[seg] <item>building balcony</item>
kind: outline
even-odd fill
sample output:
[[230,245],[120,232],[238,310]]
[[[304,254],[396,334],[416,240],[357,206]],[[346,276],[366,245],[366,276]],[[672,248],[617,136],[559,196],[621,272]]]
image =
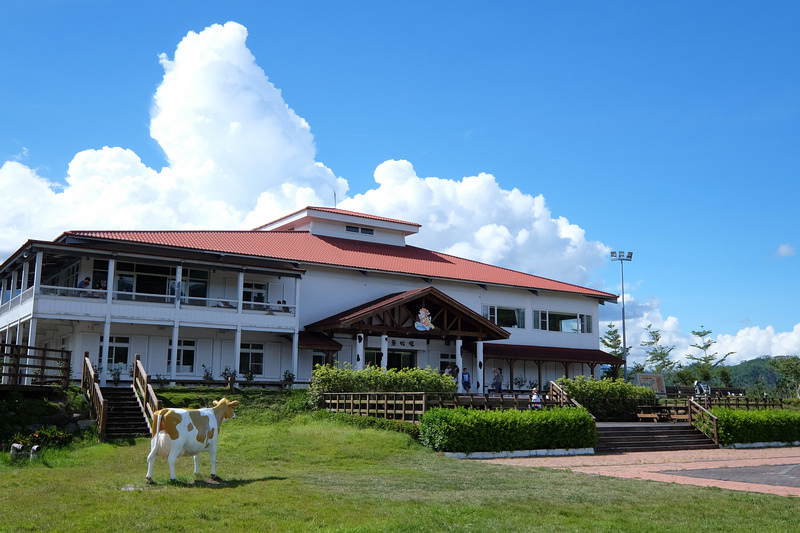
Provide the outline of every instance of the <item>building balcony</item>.
[[240,325],[245,328],[263,328],[292,331],[296,328],[295,305],[242,301],[226,298],[179,297],[177,303],[175,295],[163,295],[118,291],[110,291],[97,289],[89,289],[54,286],[40,286],[38,295],[30,288],[0,305],[0,322],[4,323],[32,318],[105,321],[106,315],[110,316],[112,322],[123,321],[132,323],[171,324],[177,320],[184,326],[234,328]]

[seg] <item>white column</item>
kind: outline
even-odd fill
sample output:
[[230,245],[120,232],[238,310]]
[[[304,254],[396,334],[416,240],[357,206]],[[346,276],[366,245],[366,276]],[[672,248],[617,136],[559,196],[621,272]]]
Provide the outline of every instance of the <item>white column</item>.
[[108,361],[110,350],[110,320],[106,319],[104,323],[103,333],[102,352],[98,356],[98,366],[102,368],[100,375],[100,382],[101,386],[105,386],[110,369],[108,369]]
[[[106,302],[109,306],[112,302],[113,294],[113,281],[115,274],[115,258],[110,258],[108,264],[108,268],[106,284],[107,290],[106,298]],[[110,308],[107,312],[107,316],[110,317]]]
[[477,363],[476,374],[478,382],[476,385],[476,392],[482,393],[486,391],[485,380],[484,355],[484,342],[479,340],[476,344],[476,355]]
[[[31,356],[35,355],[34,350],[30,347],[35,347],[36,345],[35,341],[36,337],[37,322],[37,318],[31,318],[29,322],[29,327],[27,344],[29,348],[26,355]],[[27,377],[24,384],[28,385],[32,384],[32,377]],[[35,360],[28,358],[26,364],[31,365]],[[45,376],[41,376],[43,380]]]
[[381,335],[381,350],[382,354],[381,361],[381,368],[386,369],[388,365],[388,335]]
[[[456,353],[456,365],[459,369],[459,374],[463,373],[463,367],[462,350],[463,342],[461,339],[457,339],[455,343]],[[457,379],[457,390],[460,394],[464,392],[460,375]]]
[[365,357],[364,350],[366,338],[364,334],[359,333],[356,337],[356,361],[355,366],[356,370],[362,370],[365,368],[365,364],[364,357]]
[[176,309],[180,308],[181,297],[182,293],[182,265],[180,264],[176,267],[175,288],[175,300],[174,304]]
[[178,320],[175,320],[173,326],[171,342],[172,342],[171,351],[171,359],[169,372],[171,381],[176,379],[177,369],[177,356],[179,337],[179,333],[180,325]]
[[28,287],[27,283],[28,285],[30,266],[30,261],[25,261],[22,266],[22,271],[21,290],[24,292]]
[[292,371],[296,380],[298,376],[299,360],[299,333],[296,329],[293,334],[292,341]]
[[235,332],[234,347],[234,367],[236,371],[238,376],[240,372],[240,361],[241,343],[242,335],[241,324],[237,324],[237,327]]
[[19,277],[19,271],[15,269],[12,273],[11,280],[11,284],[10,288],[9,299],[13,299]]
[[43,252],[39,251],[36,255],[34,270],[34,282],[33,286],[35,295],[40,292],[39,288],[41,284],[41,280],[43,259]]

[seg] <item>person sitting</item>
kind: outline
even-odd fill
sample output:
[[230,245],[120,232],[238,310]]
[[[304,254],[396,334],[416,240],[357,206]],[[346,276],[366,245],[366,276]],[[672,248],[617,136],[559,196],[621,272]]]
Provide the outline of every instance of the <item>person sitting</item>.
[[[91,289],[91,278],[88,276],[76,284],[78,289]],[[79,290],[77,293],[79,297],[85,297],[89,295],[87,291],[83,290]]]
[[542,401],[541,397],[538,392],[538,389],[535,387],[532,388],[531,397],[531,403],[533,408],[541,408],[542,406]]

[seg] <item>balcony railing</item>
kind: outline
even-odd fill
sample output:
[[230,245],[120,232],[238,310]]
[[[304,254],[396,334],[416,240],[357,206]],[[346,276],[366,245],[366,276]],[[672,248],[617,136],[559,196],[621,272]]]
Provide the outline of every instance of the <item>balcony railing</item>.
[[[50,296],[91,300],[99,303],[107,299],[108,291],[100,289],[74,288],[67,287],[42,285],[40,289],[41,296]],[[237,299],[215,297],[211,298],[190,296],[180,296],[179,307],[200,308],[213,308],[217,310],[237,311],[239,303]],[[174,306],[176,297],[171,295],[121,291],[112,291],[112,302],[138,302],[170,305]],[[262,302],[242,301],[242,308],[244,312],[283,315],[293,315],[295,311],[295,305]],[[5,311],[7,306],[12,307],[19,304],[23,300],[32,297],[32,289],[29,289],[1,306],[0,312]]]

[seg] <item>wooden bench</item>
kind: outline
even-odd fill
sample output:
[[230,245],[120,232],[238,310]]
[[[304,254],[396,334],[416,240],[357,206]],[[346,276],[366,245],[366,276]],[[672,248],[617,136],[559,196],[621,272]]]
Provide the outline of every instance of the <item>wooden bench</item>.
[[688,412],[679,413],[677,411],[669,413],[670,420],[674,423],[679,421],[688,422],[690,421],[690,416]]
[[660,417],[659,413],[655,412],[647,412],[641,411],[636,414],[640,422],[641,421],[651,420],[654,422],[658,422]]

